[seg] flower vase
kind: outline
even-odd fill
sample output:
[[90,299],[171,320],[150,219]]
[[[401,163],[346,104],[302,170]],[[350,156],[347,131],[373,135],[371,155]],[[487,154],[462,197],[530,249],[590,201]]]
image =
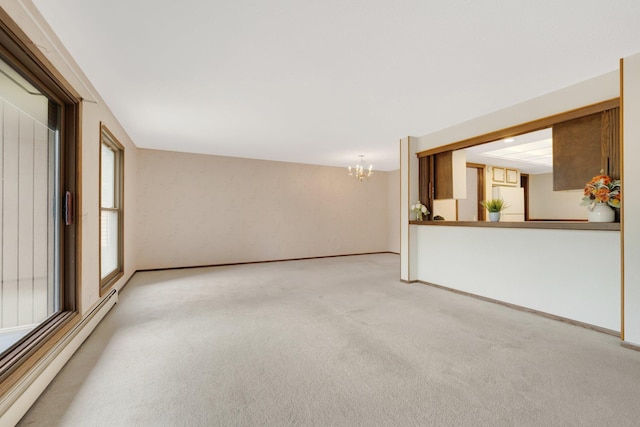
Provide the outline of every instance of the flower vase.
[[418,213],[417,211],[416,220],[418,221],[422,221],[423,219],[423,214],[420,210]]
[[489,218],[491,222],[499,222],[500,220],[500,212],[489,212]]
[[597,203],[589,208],[588,217],[588,222],[613,222],[615,218],[615,213],[613,209],[606,203]]

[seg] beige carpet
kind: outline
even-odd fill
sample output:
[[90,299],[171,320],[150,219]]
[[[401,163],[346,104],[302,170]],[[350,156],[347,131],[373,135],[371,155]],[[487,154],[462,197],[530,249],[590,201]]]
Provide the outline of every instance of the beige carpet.
[[120,297],[120,301],[22,420],[20,425],[51,426],[432,426],[631,426],[640,423],[640,353],[620,347],[618,338],[424,285],[399,283],[399,256],[384,254],[240,266],[138,273]]

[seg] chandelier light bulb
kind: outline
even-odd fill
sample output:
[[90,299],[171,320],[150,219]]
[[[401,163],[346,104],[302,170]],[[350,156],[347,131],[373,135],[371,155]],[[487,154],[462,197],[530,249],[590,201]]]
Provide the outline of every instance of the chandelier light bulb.
[[362,182],[372,176],[373,172],[373,165],[369,165],[368,169],[365,168],[365,164],[364,155],[359,155],[361,161],[353,167],[349,166],[348,169],[348,175],[356,179],[360,182]]

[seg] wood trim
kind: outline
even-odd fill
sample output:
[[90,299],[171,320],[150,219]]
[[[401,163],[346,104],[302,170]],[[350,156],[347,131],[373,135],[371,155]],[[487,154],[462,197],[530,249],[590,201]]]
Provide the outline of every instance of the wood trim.
[[[3,30],[8,35],[21,51],[15,58],[20,62],[27,60],[34,63],[37,68],[29,71],[31,75],[40,80],[46,81],[54,84],[57,89],[61,91],[64,95],[58,94],[67,98],[67,102],[79,103],[82,99],[80,95],[59,71],[53,66],[49,60],[37,47],[26,34],[5,10],[0,7],[0,30]],[[45,89],[38,86],[38,89]]]
[[635,344],[630,343],[625,341],[623,341],[619,344],[623,347],[632,350],[636,351],[640,351],[640,346]]
[[620,338],[624,343],[625,335],[625,285],[624,238],[624,209],[625,205],[624,200],[624,60],[622,57],[619,64],[620,74],[620,112],[619,116],[620,124],[620,133],[619,137],[620,151],[620,168],[621,190],[621,199],[623,202],[620,207],[620,226],[621,230],[620,237],[620,245],[621,293],[621,325]]
[[418,198],[422,204],[426,206],[430,213],[425,218],[429,218],[433,209],[433,204],[430,195],[429,189],[431,186],[431,167],[430,169],[431,158],[428,157],[424,158],[418,159],[418,177],[419,175],[418,184],[419,191],[418,193],[419,197]]
[[[125,148],[119,141],[115,136],[103,122],[100,122],[100,130],[101,134],[102,132],[106,133],[111,142],[120,150],[124,152]],[[102,138],[100,134],[100,136],[100,141]]]
[[23,360],[19,363],[14,364],[15,367],[4,377],[0,383],[0,396],[4,396],[7,392],[21,380],[23,376],[31,370],[41,358],[49,352],[82,318],[77,312],[68,312],[64,313],[60,313],[60,322],[47,332],[47,338],[43,337],[43,344],[38,347]]
[[575,222],[579,222],[586,223],[589,221],[586,219],[555,219],[535,218],[531,218],[526,221],[530,221],[534,222],[537,221],[542,222],[546,221],[559,222],[568,222],[570,223]]
[[140,272],[164,271],[171,270],[191,269],[198,268],[225,267],[230,266],[236,266],[254,264],[258,264],[282,262],[297,261],[332,258],[358,256],[384,254],[391,254],[398,255],[400,254],[389,251],[383,251],[379,252],[373,252],[349,254],[328,255],[324,256],[309,257],[282,259],[255,261],[239,262],[231,263],[209,264],[201,265],[185,266],[158,268],[136,270],[134,274]]
[[114,270],[111,274],[107,275],[104,279],[101,280],[101,284],[99,296],[101,297],[107,294],[109,290],[113,287],[118,280],[124,276],[124,271]]
[[[408,216],[406,219],[410,221],[411,216],[409,207],[411,203],[411,166],[410,168],[411,160],[411,138],[409,135],[407,138],[407,160],[406,164],[407,170],[407,199],[409,203],[409,206],[406,206],[408,212]],[[407,277],[410,281],[411,277],[411,231],[409,226],[407,226]]]
[[[83,168],[82,156],[83,150],[83,136],[82,132],[83,108],[82,101],[77,104],[76,120],[78,124],[76,127],[76,179],[75,188],[76,212],[82,212],[83,192],[83,182],[82,178]],[[76,215],[75,221],[76,227],[76,239],[75,243],[76,249],[76,265],[75,308],[78,313],[82,313],[81,300],[82,302],[82,243],[83,215]]]
[[[482,165],[476,168],[477,170],[477,193],[479,201],[486,200],[486,181],[485,183],[486,175],[486,166]],[[478,202],[477,211],[477,215],[478,221],[486,221],[486,211]]]
[[[104,296],[124,275],[124,247],[125,225],[124,221],[125,203],[125,148],[104,123],[100,121],[99,132],[99,172],[98,191],[99,197],[98,210],[99,214],[98,241],[98,246],[99,260],[101,260],[102,253],[101,248],[101,216],[103,211],[118,212],[118,267],[111,273],[103,278],[99,268],[99,281],[100,285],[99,294],[100,297]],[[101,188],[102,184],[101,178],[102,174],[102,144],[111,145],[116,151],[116,174],[115,178],[118,186],[117,193],[118,203],[118,207],[114,208],[102,208]],[[106,143],[104,137],[106,134]]]
[[500,305],[516,310],[533,314],[550,319],[577,326],[617,337],[620,332],[609,329],[563,317],[514,304],[491,298],[443,286],[424,281],[418,280],[419,283],[465,296]]
[[557,123],[578,118],[603,111],[620,106],[620,98],[616,98],[546,117],[488,133],[427,150],[416,153],[419,158],[447,151],[453,151],[486,143],[509,137],[511,137],[547,128]]
[[117,290],[118,295],[121,295],[125,289],[131,281],[135,275],[138,271],[136,270],[131,274],[125,282],[120,289]]
[[[398,208],[399,210],[399,221],[397,226],[399,227],[399,233],[398,235],[400,240],[399,242],[399,250],[402,251],[402,233],[403,221],[402,214],[403,210],[402,193],[403,186],[402,183],[402,166],[401,162],[402,154],[402,139],[399,139],[398,150],[399,148],[399,177],[398,181],[399,199],[398,198],[399,204]],[[402,275],[402,262],[400,262],[399,271],[398,271],[400,278]]]
[[582,221],[571,222],[567,221],[542,221],[538,222],[534,221],[524,222],[491,222],[469,221],[410,221],[410,225],[429,226],[444,226],[467,227],[511,228],[530,229],[552,229],[575,230],[610,231],[620,231],[620,223],[597,223]]
[[[476,193],[479,202],[485,200],[486,192],[485,184],[486,170],[486,165],[477,163],[467,162],[465,167],[476,169],[477,173],[477,178],[476,176],[477,184]],[[485,209],[478,203],[477,210],[477,214],[478,221],[486,221]]]
[[0,55],[40,91],[59,106],[60,144],[60,192],[69,191],[73,193],[74,216],[72,225],[61,225],[59,250],[60,254],[60,311],[43,322],[16,344],[2,357],[2,370],[0,374],[0,395],[4,395],[61,339],[79,317],[78,313],[82,257],[81,256],[81,170],[81,126],[82,112],[79,95],[5,11],[0,7]]
[[434,171],[434,179],[431,181],[434,188],[434,200],[449,199],[453,199],[454,194],[453,169],[453,154],[452,150],[429,157],[433,159]]
[[483,169],[487,166],[483,164],[467,162],[466,165],[466,167],[470,168],[474,168],[478,169],[481,168]]
[[61,128],[60,137],[61,159],[60,178],[60,189],[62,198],[65,191],[70,191],[73,195],[73,223],[67,226],[63,224],[60,233],[61,238],[60,247],[61,288],[61,302],[63,311],[77,311],[78,303],[78,290],[80,286],[79,275],[81,271],[81,256],[78,238],[79,238],[81,216],[81,198],[78,193],[79,183],[81,179],[78,168],[78,163],[81,157],[80,124],[80,110],[79,103],[62,103],[60,123]]
[[81,110],[79,97],[43,55],[36,49],[31,50],[35,45],[9,16],[0,7],[0,55],[47,97],[59,105],[60,143],[60,192],[71,191],[73,195],[74,220],[72,225],[63,227],[60,231],[60,241],[61,283],[74,283],[70,286],[64,285],[61,291],[61,304],[65,310],[75,311],[78,303],[77,299],[79,274],[81,270],[79,245],[81,209],[79,191],[81,178],[79,164],[81,156],[80,126]]
[[[493,166],[492,169],[492,181],[495,182],[499,182],[504,183],[505,181],[505,168],[501,167]],[[500,172],[501,174],[499,177],[496,172]]]
[[41,342],[53,333],[58,330],[70,313],[68,312],[62,312],[56,314],[50,322],[46,322],[29,334],[17,345],[13,348],[3,357],[4,361],[4,365],[0,377],[0,381],[4,379],[17,369],[20,360],[27,357],[37,350],[41,344],[37,344]]
[[620,123],[620,108],[615,108],[603,112],[601,118],[600,154],[601,162],[600,168],[613,179],[620,179]]
[[529,174],[526,174],[520,173],[520,185],[523,189],[524,195],[525,219],[525,221],[529,221],[530,220],[529,211]]

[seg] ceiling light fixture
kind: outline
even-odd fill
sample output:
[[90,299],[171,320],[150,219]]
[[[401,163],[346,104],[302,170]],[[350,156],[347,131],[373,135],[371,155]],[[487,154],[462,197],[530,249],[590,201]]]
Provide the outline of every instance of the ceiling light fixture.
[[356,179],[360,182],[362,182],[372,176],[373,172],[373,165],[369,165],[368,169],[365,169],[365,164],[364,155],[359,155],[360,159],[360,163],[353,167],[349,166],[348,169],[348,174]]
[[510,143],[514,142],[514,138],[507,138],[505,139],[504,140],[505,143]]

